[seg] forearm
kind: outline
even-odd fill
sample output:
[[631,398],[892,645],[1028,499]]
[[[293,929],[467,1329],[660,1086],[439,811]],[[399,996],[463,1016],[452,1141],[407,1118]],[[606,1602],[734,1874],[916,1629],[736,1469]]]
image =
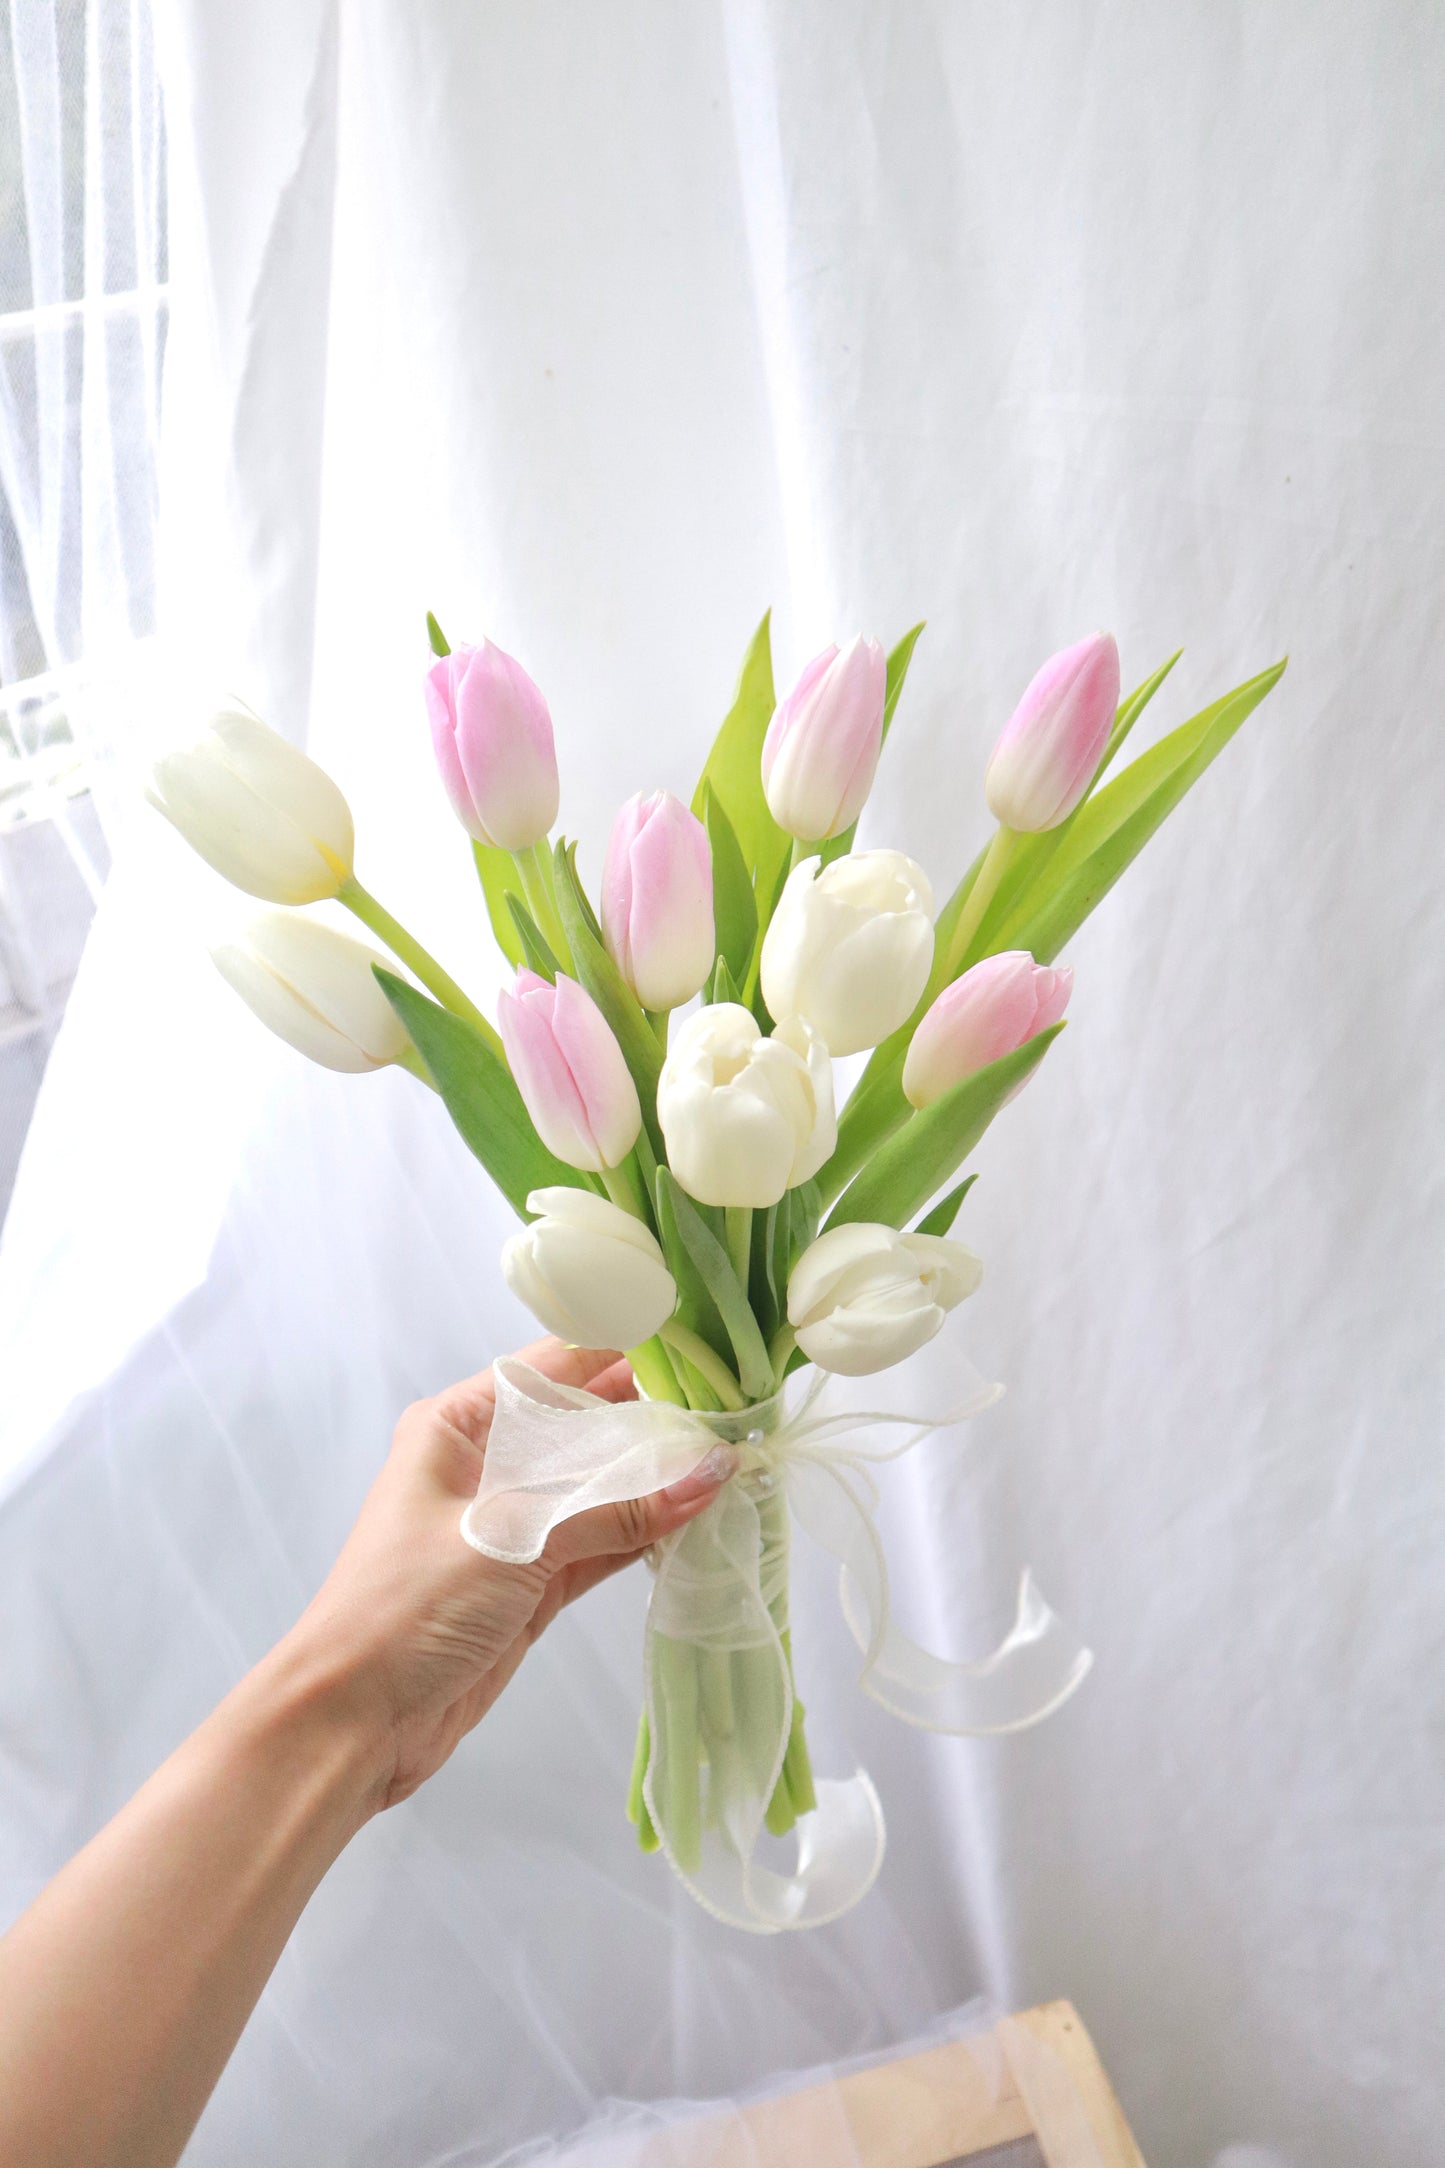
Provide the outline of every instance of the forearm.
[[101,1833],[72,1861],[0,1943],[0,2161],[50,2168],[155,2168],[176,2161],[301,1911],[327,1868],[380,1801],[377,1746],[350,1707],[343,1687],[293,1635],[257,1667]]

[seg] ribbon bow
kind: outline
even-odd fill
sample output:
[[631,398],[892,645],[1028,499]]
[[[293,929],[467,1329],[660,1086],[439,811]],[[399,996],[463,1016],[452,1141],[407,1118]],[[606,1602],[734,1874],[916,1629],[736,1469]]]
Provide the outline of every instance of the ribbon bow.
[[[760,1933],[813,1926],[841,1916],[865,1895],[881,1867],[886,1833],[881,1803],[867,1772],[816,1783],[817,1807],[798,1818],[791,1871],[781,1871],[757,1857],[767,1807],[783,1767],[795,1714],[786,1606],[789,1515],[840,1563],[840,1608],[863,1658],[858,1684],[885,1709],[919,1727],[950,1734],[993,1735],[1036,1724],[1073,1695],[1093,1660],[1023,1572],[1013,1627],[991,1655],[971,1664],[940,1659],[909,1639],[891,1618],[886,1560],[874,1517],[878,1491],[872,1468],[992,1404],[1003,1390],[975,1376],[968,1397],[942,1417],[916,1418],[880,1411],[814,1412],[827,1380],[818,1377],[791,1413],[782,1396],[734,1414],[716,1416],[648,1400],[609,1404],[509,1359],[495,1365],[496,1403],[480,1487],[461,1520],[465,1541],[489,1557],[515,1563],[535,1561],[557,1523],[589,1508],[645,1495],[686,1475],[721,1436],[740,1449],[740,1470],[702,1514],[658,1546],[643,1651],[651,1753],[642,1795],[673,1869],[701,1904],[722,1921]],[[884,1448],[865,1449],[858,1436],[878,1428],[903,1433]]]

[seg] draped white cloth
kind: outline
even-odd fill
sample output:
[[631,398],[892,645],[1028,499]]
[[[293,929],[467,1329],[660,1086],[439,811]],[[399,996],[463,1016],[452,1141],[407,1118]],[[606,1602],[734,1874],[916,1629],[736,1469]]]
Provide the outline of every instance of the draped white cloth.
[[[891,1472],[883,1516],[903,1624],[929,1646],[974,1657],[1005,1627],[1022,1558],[1097,1654],[1083,1692],[1038,1731],[981,1743],[905,1732],[857,1696],[825,1569],[802,1566],[795,1643],[817,1751],[885,1782],[891,1844],[877,1889],[849,1919],[807,1935],[749,1938],[714,1924],[637,1851],[621,1815],[640,1683],[641,1575],[562,1620],[485,1726],[422,1795],[365,1832],[315,1899],[191,2147],[195,2163],[439,2164],[579,2127],[608,2095],[720,2094],[901,2036],[980,1988],[999,2006],[1070,1994],[1102,2047],[1151,2163],[1431,2168],[1445,2106],[1438,2019],[1442,1376],[1440,763],[1445,150],[1434,118],[1445,25],[1382,0],[1257,10],[744,0],[697,6],[174,0],[162,20],[175,162],[175,331],[167,398],[171,625],[340,777],[357,811],[362,876],[483,992],[494,982],[465,859],[432,776],[418,698],[422,611],[515,650],[550,694],[565,755],[564,816],[593,875],[611,806],[639,786],[686,790],[752,624],[770,600],[785,672],[834,632],[928,621],[864,834],[914,851],[940,886],[985,833],[977,779],[993,733],[1039,658],[1099,622],[1115,626],[1132,680],[1184,641],[1164,723],[1290,649],[1285,682],[1072,949],[1079,982],[1066,1039],[985,1144],[965,1227],[988,1279],[929,1358],[927,1397],[944,1404],[955,1346],[1009,1385],[1003,1406]],[[53,1061],[0,1260],[8,1493],[0,1519],[0,1861],[14,1910],[290,1619],[334,1552],[403,1403],[526,1336],[495,1271],[505,1215],[434,1106],[404,1076],[334,1079],[259,1041],[194,958],[164,839],[139,826],[119,866]]]

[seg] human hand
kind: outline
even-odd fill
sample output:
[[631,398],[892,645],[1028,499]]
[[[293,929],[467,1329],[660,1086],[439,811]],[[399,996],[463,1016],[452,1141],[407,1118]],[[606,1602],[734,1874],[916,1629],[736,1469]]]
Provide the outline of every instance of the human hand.
[[[379,1808],[398,1803],[439,1768],[506,1687],[525,1654],[562,1607],[699,1514],[714,1498],[736,1459],[725,1446],[707,1457],[709,1466],[648,1497],[595,1508],[559,1525],[534,1564],[504,1564],[473,1551],[459,1533],[460,1514],[478,1488],[494,1406],[494,1386],[490,1369],[406,1410],[397,1426],[391,1452],[330,1575],[287,1641],[314,1674],[318,1665],[351,1719],[363,1727],[374,1759],[374,1801]],[[550,1337],[520,1351],[520,1358],[552,1378],[616,1402],[637,1396],[629,1364],[615,1353],[573,1349]]]

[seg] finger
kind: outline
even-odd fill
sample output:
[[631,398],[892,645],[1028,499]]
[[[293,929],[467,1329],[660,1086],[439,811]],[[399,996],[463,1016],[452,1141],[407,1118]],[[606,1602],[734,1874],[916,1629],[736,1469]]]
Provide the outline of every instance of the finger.
[[708,1508],[738,1466],[737,1448],[720,1443],[687,1475],[665,1489],[637,1499],[621,1501],[593,1509],[561,1523],[548,1540],[543,1561],[554,1571],[585,1559],[615,1555],[632,1556],[680,1528]]
[[613,1402],[634,1400],[638,1398],[638,1387],[630,1364],[624,1357],[592,1378],[587,1388],[594,1396]]
[[560,1593],[557,1610],[569,1604],[609,1578],[638,1564],[642,1553],[633,1552],[604,1555],[579,1561],[567,1568],[549,1584],[549,1591],[555,1587]]
[[[594,1391],[598,1396],[613,1401],[638,1397],[630,1366],[616,1351],[575,1349],[550,1336],[518,1349],[513,1359],[523,1362],[558,1382]],[[495,1407],[495,1385],[492,1367],[483,1370],[446,1388],[434,1401],[441,1418],[478,1446],[484,1443]]]
[[517,1352],[515,1359],[528,1364],[556,1382],[580,1389],[595,1389],[594,1380],[624,1360],[618,1350],[586,1349],[567,1345],[555,1337],[549,1336]]

